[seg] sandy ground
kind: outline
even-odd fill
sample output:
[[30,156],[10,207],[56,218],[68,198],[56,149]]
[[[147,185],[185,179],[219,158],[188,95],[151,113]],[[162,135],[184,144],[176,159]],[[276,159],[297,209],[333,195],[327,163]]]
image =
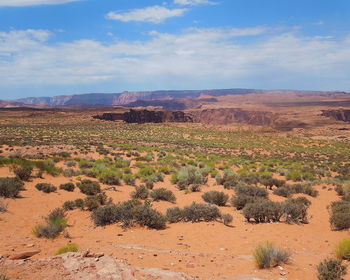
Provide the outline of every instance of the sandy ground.
[[[234,218],[231,228],[217,222],[187,223],[170,224],[165,230],[160,231],[141,228],[124,229],[117,225],[96,228],[90,220],[90,212],[75,210],[68,213],[69,230],[72,240],[84,250],[89,248],[92,252],[102,252],[125,260],[132,265],[144,267],[154,267],[182,272],[204,279],[252,279],[256,277],[262,279],[288,279],[293,280],[316,279],[316,265],[324,258],[332,255],[336,242],[349,235],[348,231],[336,232],[330,230],[329,215],[326,206],[338,199],[334,190],[320,186],[316,186],[320,193],[319,197],[309,199],[313,202],[309,210],[310,223],[305,225],[289,225],[284,223],[264,224],[248,224],[240,212],[229,206],[221,207],[221,211],[232,214]],[[67,244],[69,240],[62,237],[52,240],[35,238],[31,231],[34,226],[42,221],[42,217],[47,215],[49,211],[62,205],[65,201],[86,197],[76,189],[73,193],[60,190],[55,193],[45,194],[35,189],[35,184],[39,182],[48,182],[57,186],[71,180],[62,176],[54,177],[46,175],[44,179],[34,179],[25,185],[26,191],[21,192],[22,198],[5,200],[9,206],[7,213],[0,214],[0,254],[9,254],[37,249],[42,251],[35,258],[52,256],[58,248]],[[278,268],[267,270],[257,270],[251,254],[258,243],[267,240],[272,241],[277,245],[289,249],[292,253],[292,263],[284,266],[285,275],[281,276]],[[214,181],[209,181],[209,186],[204,186],[201,193],[186,194],[176,189],[166,177],[165,183],[155,183],[155,187],[165,187],[172,190],[178,199],[176,204],[165,202],[154,202],[152,206],[164,213],[168,207],[189,205],[193,201],[202,202],[201,194],[208,190],[220,190],[233,195],[233,190],[224,190],[222,186],[212,186]],[[117,186],[118,191],[106,191],[107,195],[113,198],[114,202],[127,200],[134,189],[132,186]],[[0,177],[14,176],[8,168],[0,168]],[[8,271],[9,276],[14,276],[21,272]],[[282,199],[270,194],[272,200]],[[344,279],[350,279],[349,275]]]

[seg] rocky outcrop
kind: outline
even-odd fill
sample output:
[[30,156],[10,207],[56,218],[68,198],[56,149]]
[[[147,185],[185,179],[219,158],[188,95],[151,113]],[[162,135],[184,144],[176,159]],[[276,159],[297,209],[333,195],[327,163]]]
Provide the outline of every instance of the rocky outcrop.
[[131,109],[130,111],[122,113],[106,113],[99,115],[93,116],[93,118],[102,120],[113,121],[120,120],[124,121],[128,123],[151,123],[174,122],[194,122],[194,119],[192,115],[184,112],[185,111],[171,111],[149,110],[135,110]]
[[240,123],[255,125],[268,126],[273,124],[277,117],[277,115],[273,113],[265,111],[254,111],[246,110],[238,108],[222,108],[218,109],[207,109],[199,111],[193,113],[197,122],[212,124],[224,124],[222,125]]
[[191,280],[198,279],[187,274],[155,268],[148,268],[134,267],[129,265],[123,261],[110,256],[103,256],[96,258],[85,257],[79,253],[68,253],[50,258],[22,261],[5,260],[1,264],[1,271],[6,273],[10,277],[15,275],[15,279],[39,279],[54,280],[58,279],[69,280],[81,279],[88,280],[102,279],[107,280],[125,280],[148,279],[171,280]]
[[349,122],[350,122],[350,110],[342,109],[339,109],[335,110],[322,110],[322,112],[321,116],[329,117],[338,121]]

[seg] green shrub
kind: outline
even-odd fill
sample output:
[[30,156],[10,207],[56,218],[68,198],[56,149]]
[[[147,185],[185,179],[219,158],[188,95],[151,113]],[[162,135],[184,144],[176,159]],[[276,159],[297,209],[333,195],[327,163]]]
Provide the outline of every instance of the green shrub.
[[287,223],[307,223],[307,212],[309,204],[307,201],[299,199],[289,199],[283,203],[283,212],[285,216],[285,219]]
[[173,175],[172,180],[172,182],[177,184],[180,190],[182,190],[188,187],[189,185],[194,184],[199,185],[206,184],[207,182],[207,177],[204,177],[199,169],[193,166],[188,166],[180,169],[178,173]]
[[61,189],[71,192],[73,192],[75,188],[75,184],[73,183],[64,183],[66,184],[61,184],[59,187],[59,189]]
[[84,199],[84,208],[89,211],[92,211],[96,209],[101,206],[102,206],[112,202],[110,201],[108,201],[108,199],[105,193],[100,193],[98,194],[93,196],[89,196]]
[[99,183],[97,182],[86,179],[84,180],[83,180],[79,183],[77,183],[77,187],[79,188],[81,192],[87,195],[95,195],[101,192],[101,188]]
[[208,204],[199,204],[194,202],[189,206],[184,207],[183,212],[184,221],[188,222],[213,221],[218,219],[221,218],[221,214],[219,209],[216,206]]
[[67,226],[67,221],[65,217],[65,213],[63,209],[57,208],[50,212],[46,219],[46,224],[41,224],[36,226],[33,230],[33,232],[36,237],[43,238],[48,238],[52,239],[58,236],[68,225]]
[[58,189],[53,185],[48,183],[39,183],[34,187],[40,191],[44,192],[45,193],[49,193],[54,192]]
[[283,215],[283,208],[281,203],[269,201],[269,200],[259,199],[261,200],[258,200],[253,203],[248,203],[243,209],[243,214],[249,223],[250,222],[252,218],[256,223],[275,222],[279,222],[281,218]]
[[82,211],[84,208],[84,200],[79,198],[78,200],[77,198],[74,202],[76,207],[81,209]]
[[254,186],[250,186],[246,185],[248,186],[239,186],[235,188],[237,195],[245,195],[255,197],[266,198],[268,197],[268,193],[267,190]]
[[105,170],[101,172],[97,177],[99,180],[101,182],[105,184],[112,185],[120,185],[120,182],[122,178],[122,174],[120,171],[114,170]]
[[148,198],[149,194],[149,192],[147,188],[143,185],[142,185],[138,187],[136,187],[135,191],[131,193],[131,198],[134,199],[140,199],[144,200]]
[[125,183],[125,184],[133,186],[134,184],[135,186],[135,179],[136,179],[134,175],[132,174],[124,174],[122,177]]
[[228,214],[222,214],[221,217],[224,224],[224,225],[228,226],[232,223],[233,219],[232,215]]
[[76,207],[76,205],[74,201],[67,201],[65,202],[64,202],[63,206],[62,206],[64,210],[68,211],[69,210],[74,210]]
[[150,196],[154,201],[158,201],[162,200],[163,201],[167,201],[173,203],[176,201],[176,197],[175,196],[171,190],[168,190],[164,188],[158,188],[160,189],[155,189],[150,192]]
[[253,203],[260,199],[264,199],[262,198],[250,196],[244,194],[240,194],[236,196],[232,196],[231,200],[230,201],[231,205],[237,209],[238,210],[240,210],[244,208],[246,204],[251,203]]
[[342,240],[337,244],[335,251],[336,255],[339,259],[350,260],[350,239],[348,238],[346,238]]
[[203,200],[208,203],[213,204],[220,206],[225,206],[228,200],[229,196],[223,192],[215,191],[211,191],[204,193],[202,196]]
[[346,266],[342,265],[342,264],[341,260],[337,259],[326,259],[320,263],[317,267],[318,274],[317,276],[319,280],[343,280],[342,276],[346,275],[347,270]]
[[123,222],[123,226],[133,226],[135,222],[142,226],[146,226],[150,228],[159,229],[164,229],[166,224],[166,218],[159,212],[151,208],[151,207],[148,203],[142,204],[136,200],[130,200],[125,202],[117,204],[113,204],[101,207],[93,211],[92,218],[95,224],[99,226],[103,226],[119,222]]
[[14,169],[14,172],[15,174],[20,180],[27,181],[30,179],[33,169],[32,167],[18,167]]
[[181,208],[177,207],[172,207],[174,208],[168,208],[166,214],[167,219],[169,223],[176,223],[184,220],[183,210]]
[[23,190],[24,187],[24,183],[17,178],[13,178],[7,177],[5,178],[0,178],[0,197],[13,198],[17,197],[20,191]]
[[334,202],[331,204],[330,211],[330,220],[331,228],[334,230],[342,230],[350,228],[350,202],[346,201],[337,201],[339,202]]
[[273,190],[273,194],[284,197],[290,197],[293,193],[291,189],[287,186],[285,186],[283,187],[277,188]]
[[79,250],[79,246],[75,243],[70,243],[65,246],[58,249],[55,254],[58,255],[59,255],[70,252],[78,252]]
[[269,268],[277,266],[284,263],[288,263],[290,260],[290,253],[287,251],[283,249],[274,246],[272,243],[268,242],[264,242],[256,247],[253,254],[255,262],[258,268],[261,269]]

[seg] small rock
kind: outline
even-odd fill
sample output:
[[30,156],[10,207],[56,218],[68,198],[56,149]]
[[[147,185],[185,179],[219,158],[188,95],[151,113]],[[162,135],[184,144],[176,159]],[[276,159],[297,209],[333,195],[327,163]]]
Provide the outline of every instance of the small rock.
[[25,252],[24,252],[10,256],[9,260],[17,260],[26,259],[32,257],[32,256],[37,254],[40,253],[40,250],[37,251]]
[[282,271],[285,269],[281,266],[277,266],[278,269]]
[[185,266],[188,268],[195,268],[195,265],[192,263],[190,263]]
[[104,256],[104,253],[102,252],[98,253],[95,253],[94,256],[96,258],[100,258]]
[[280,275],[283,276],[287,275],[287,272],[283,271],[282,272],[281,270]]
[[34,247],[36,245],[32,244],[28,244],[27,247]]

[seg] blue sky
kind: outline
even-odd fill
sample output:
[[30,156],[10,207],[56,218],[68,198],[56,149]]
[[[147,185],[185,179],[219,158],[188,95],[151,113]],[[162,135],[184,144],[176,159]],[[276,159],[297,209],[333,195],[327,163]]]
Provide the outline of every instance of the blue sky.
[[350,1],[346,0],[201,0],[137,1],[123,0],[0,0],[0,99],[11,99],[29,96],[47,96],[93,92],[114,92],[144,90],[172,89],[247,88],[337,90],[350,91]]

